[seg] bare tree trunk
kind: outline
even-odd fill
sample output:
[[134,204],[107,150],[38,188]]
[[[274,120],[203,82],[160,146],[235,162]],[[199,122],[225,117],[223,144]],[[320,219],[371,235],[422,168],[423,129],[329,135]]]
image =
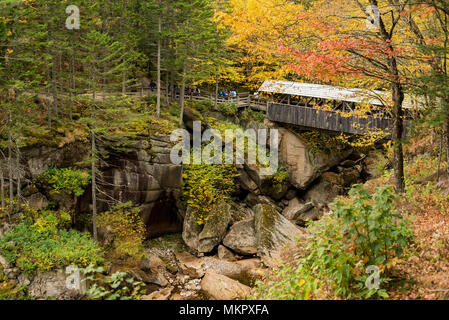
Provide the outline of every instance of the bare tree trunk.
[[166,105],[169,106],[169,87],[170,89],[169,80],[169,72],[167,69],[166,74]]
[[[75,93],[76,84],[75,75],[75,52],[73,49],[71,56],[71,70],[70,97],[69,116],[71,121],[73,118],[73,97]],[[73,32],[72,34],[72,43],[76,42],[74,40]]]
[[2,211],[4,211],[6,207],[5,200],[5,183],[4,179],[3,166],[1,166],[0,169],[0,191],[1,203],[1,207]]
[[[48,86],[46,89],[46,97],[47,105],[48,111],[47,109],[48,115],[48,126],[51,131],[52,125],[52,107],[53,101],[51,104],[49,100],[50,98],[50,90]],[[50,79],[48,68],[47,69],[47,81],[48,83]]]
[[58,118],[58,106],[57,87],[56,70],[56,66],[55,61],[56,59],[54,54],[52,54],[52,86],[53,106],[53,113],[56,118]]
[[[449,177],[449,116],[446,120],[445,137],[446,139],[445,144],[447,155],[447,162],[448,164],[446,169]],[[443,137],[442,138],[443,140]]]
[[[394,179],[396,190],[399,194],[405,192],[403,145],[402,139],[403,131],[403,112],[402,105],[404,98],[404,91],[399,78],[399,72],[395,56],[388,57],[388,64],[389,68],[388,73],[391,78],[392,95],[393,105],[393,120],[392,137],[394,145],[394,157],[393,161],[394,173]],[[394,48],[391,41],[392,30],[387,32],[383,18],[379,16],[379,31],[382,39],[391,51],[394,52]],[[371,5],[378,7],[378,0],[369,0]]]
[[17,177],[16,182],[17,182],[16,201],[16,211],[19,212],[20,212],[21,200],[21,180],[20,153],[19,147],[18,146],[16,141],[16,171]]
[[219,67],[217,63],[216,70],[216,77],[215,96],[215,100],[214,109],[217,110],[218,108],[218,102],[219,84]]
[[[91,130],[91,149],[92,163],[91,167],[92,173],[92,221],[93,233],[93,237],[95,241],[98,241],[97,230],[97,210],[96,187],[96,145],[95,140],[94,125]],[[93,108],[92,111],[92,118],[95,119],[95,112]]]
[[184,124],[183,123],[184,106],[185,102],[185,89],[186,85],[185,74],[186,66],[184,61],[184,63],[182,77],[182,83],[180,95],[180,102],[181,106],[180,117],[180,125]]
[[122,94],[125,95],[126,93],[126,75],[125,71],[122,71]]
[[[161,116],[160,115],[161,95],[161,30],[161,16],[159,13],[158,22],[158,32],[157,53],[157,117]],[[160,1],[159,4],[160,6]]]
[[393,163],[394,171],[394,179],[397,192],[401,193],[405,192],[404,165],[403,146],[402,142],[403,126],[403,112],[402,105],[404,98],[404,94],[401,85],[398,83],[393,83],[393,126],[393,130],[392,134],[394,146],[394,159]]
[[11,125],[11,120],[12,116],[11,114],[11,110],[9,110],[8,115],[8,167],[9,173],[8,171],[9,187],[9,207],[10,205],[9,212],[9,218],[13,212],[13,178],[12,157],[12,149],[11,144],[12,146]]

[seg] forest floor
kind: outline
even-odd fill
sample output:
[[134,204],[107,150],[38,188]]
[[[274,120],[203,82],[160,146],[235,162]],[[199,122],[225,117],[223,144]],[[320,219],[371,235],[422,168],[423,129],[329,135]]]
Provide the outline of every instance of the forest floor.
[[449,279],[448,275],[449,267],[449,215],[434,211],[433,209],[428,211],[422,211],[416,214],[413,219],[413,228],[415,232],[415,237],[413,245],[411,246],[409,256],[395,267],[395,278],[392,283],[393,287],[389,292],[390,298],[399,300],[420,299],[432,300],[449,298]]

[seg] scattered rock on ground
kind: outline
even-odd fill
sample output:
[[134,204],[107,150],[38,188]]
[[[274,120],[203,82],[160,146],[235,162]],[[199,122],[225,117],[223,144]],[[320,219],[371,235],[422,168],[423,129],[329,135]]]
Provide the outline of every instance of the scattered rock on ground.
[[235,279],[241,279],[243,275],[244,271],[241,265],[237,263],[224,260],[218,259],[214,257],[203,257],[204,264],[204,268],[207,272],[207,270],[211,270],[219,274],[224,275],[230,278]]
[[304,204],[302,208],[296,212],[292,220],[297,224],[305,228],[307,221],[315,221],[319,220],[322,216],[323,205],[321,204],[315,204],[311,202],[307,202],[309,203]]
[[284,208],[283,212],[282,210],[282,215],[286,218],[290,220],[293,220],[297,212],[303,208],[304,207],[304,203],[303,203],[296,197],[289,201],[288,206]]
[[208,270],[205,275],[201,282],[201,287],[204,292],[212,298],[218,300],[232,300],[243,299],[251,293],[251,288],[241,283],[223,275],[218,274],[210,270]]
[[56,298],[62,300],[78,298],[84,294],[75,290],[71,290],[67,289],[66,280],[66,276],[63,270],[59,270],[57,271],[53,271],[37,274],[32,281],[28,288],[28,294],[32,297],[36,299]]
[[188,253],[184,252],[180,253],[176,253],[176,258],[178,262],[178,265],[180,270],[183,274],[188,275],[193,278],[201,278],[204,274],[204,261]]
[[148,295],[143,296],[142,295],[141,300],[168,300],[174,288],[172,287],[168,287],[157,291],[156,291]]
[[234,261],[236,258],[234,254],[228,249],[224,246],[223,245],[219,245],[218,247],[218,251],[217,255],[219,259],[229,260],[230,261]]

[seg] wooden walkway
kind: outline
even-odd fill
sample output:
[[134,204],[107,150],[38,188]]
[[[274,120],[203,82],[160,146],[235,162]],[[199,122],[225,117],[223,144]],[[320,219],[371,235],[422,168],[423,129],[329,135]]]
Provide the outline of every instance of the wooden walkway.
[[[217,101],[218,104],[227,103],[235,103],[240,108],[245,108],[249,107],[255,110],[266,112],[269,104],[269,100],[262,98],[256,98],[248,92],[244,92],[242,93],[238,93],[236,97],[229,97],[226,99],[220,96]],[[202,91],[199,96],[195,95],[185,95],[184,97],[185,101],[210,101],[215,102],[215,93]],[[143,88],[136,92],[127,92],[126,95],[137,95],[141,96],[148,95],[155,95],[157,90],[152,90],[149,88]],[[161,87],[161,99],[166,99],[166,89]],[[180,99],[179,93],[173,99]]]
[[[268,120],[302,127],[309,129],[344,133],[349,134],[380,134],[384,133],[385,139],[390,139],[392,120],[381,116],[372,116],[370,115],[360,116],[336,110],[324,110],[305,105],[297,105],[276,103],[262,97],[255,97],[249,93],[240,93],[235,97],[229,97],[225,99],[221,97],[217,100],[218,104],[227,103],[235,103],[240,108],[250,108],[254,110],[265,112]],[[215,94],[208,92],[201,92],[201,95],[185,95],[185,101],[210,101],[215,102]],[[156,91],[149,88],[143,88],[135,92],[127,92],[126,95],[135,96],[155,95]],[[166,100],[166,91],[164,87],[161,90],[161,98]],[[179,99],[179,93],[173,99]],[[403,125],[407,126],[407,120]],[[405,128],[404,135],[407,132]]]

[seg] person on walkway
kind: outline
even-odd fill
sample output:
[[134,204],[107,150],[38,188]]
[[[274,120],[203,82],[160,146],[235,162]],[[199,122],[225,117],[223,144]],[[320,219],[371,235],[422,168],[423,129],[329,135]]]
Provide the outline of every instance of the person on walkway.
[[151,79],[150,86],[151,91],[155,90],[157,87],[156,83],[152,80]]

